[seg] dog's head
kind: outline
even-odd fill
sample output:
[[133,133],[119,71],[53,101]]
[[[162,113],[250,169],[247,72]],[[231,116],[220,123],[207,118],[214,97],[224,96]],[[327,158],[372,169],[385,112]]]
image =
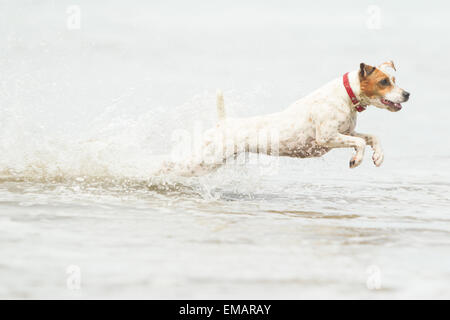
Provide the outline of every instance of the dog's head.
[[379,108],[386,109],[392,112],[396,112],[402,109],[401,103],[408,101],[410,94],[406,91],[398,86],[397,85],[394,77],[387,72],[388,67],[396,71],[393,61],[383,62],[380,66],[375,67],[362,63],[360,65],[359,77],[362,100],[368,104],[373,105]]

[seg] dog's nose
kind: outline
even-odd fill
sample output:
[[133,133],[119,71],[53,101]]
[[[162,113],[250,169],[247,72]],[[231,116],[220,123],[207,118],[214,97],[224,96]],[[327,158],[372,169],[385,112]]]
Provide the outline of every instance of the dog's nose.
[[409,98],[410,94],[410,93],[405,91],[404,90],[402,94],[406,102]]

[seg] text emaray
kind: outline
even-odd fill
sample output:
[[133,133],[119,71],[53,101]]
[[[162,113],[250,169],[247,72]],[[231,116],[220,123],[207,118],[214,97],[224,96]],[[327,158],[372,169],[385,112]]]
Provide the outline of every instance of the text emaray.
[[[271,305],[223,305],[223,314],[255,314],[268,315]],[[205,315],[209,318],[214,310],[214,307],[191,306],[190,307],[188,303],[186,306],[180,307],[179,314],[182,315]],[[222,310],[218,309],[216,311],[220,312]]]

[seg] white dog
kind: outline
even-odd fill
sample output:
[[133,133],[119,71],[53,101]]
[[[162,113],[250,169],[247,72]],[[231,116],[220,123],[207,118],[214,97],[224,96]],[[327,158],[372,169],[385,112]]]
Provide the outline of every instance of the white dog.
[[230,157],[246,151],[271,155],[302,158],[319,157],[334,148],[354,148],[356,152],[350,161],[350,168],[355,168],[362,162],[366,145],[371,146],[374,152],[372,157],[375,165],[380,166],[385,158],[379,141],[374,135],[355,132],[357,113],[365,110],[367,106],[371,105],[394,112],[398,111],[403,107],[399,104],[409,99],[409,93],[397,86],[394,77],[387,73],[387,68],[396,69],[391,61],[381,64],[378,68],[361,63],[360,68],[330,82],[294,103],[284,111],[268,115],[238,119],[226,118],[222,94],[218,92],[217,105],[219,120],[216,127],[205,132],[200,148],[186,158],[165,163],[159,174],[174,172],[185,176],[200,175],[210,172],[221,165]]

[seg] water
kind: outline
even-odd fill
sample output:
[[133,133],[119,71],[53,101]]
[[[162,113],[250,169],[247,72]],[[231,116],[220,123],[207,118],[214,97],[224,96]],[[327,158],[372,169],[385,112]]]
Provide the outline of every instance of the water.
[[[446,3],[401,5],[381,1],[381,30],[366,28],[368,2],[320,2],[302,7],[295,2],[277,3],[194,3],[130,1],[126,5],[116,0],[103,5],[80,0],[81,29],[66,29],[67,7],[73,2],[55,1],[0,1],[0,164],[0,298],[449,298],[450,264],[450,190],[447,89],[449,43],[447,39],[450,24],[445,17]],[[183,129],[190,133],[215,125],[215,88],[223,89],[228,115],[243,117],[277,111],[331,79],[359,66],[360,62],[376,64],[392,58],[398,67],[397,82],[411,93],[411,99],[398,114],[370,108],[359,116],[357,130],[378,134],[385,150],[385,161],[381,168],[373,167],[369,148],[361,168],[347,169],[352,150],[334,150],[319,159],[263,158],[265,166],[232,163],[205,177],[154,180],[150,173],[172,149],[174,130]],[[80,290],[74,290],[73,278],[82,280]]]

